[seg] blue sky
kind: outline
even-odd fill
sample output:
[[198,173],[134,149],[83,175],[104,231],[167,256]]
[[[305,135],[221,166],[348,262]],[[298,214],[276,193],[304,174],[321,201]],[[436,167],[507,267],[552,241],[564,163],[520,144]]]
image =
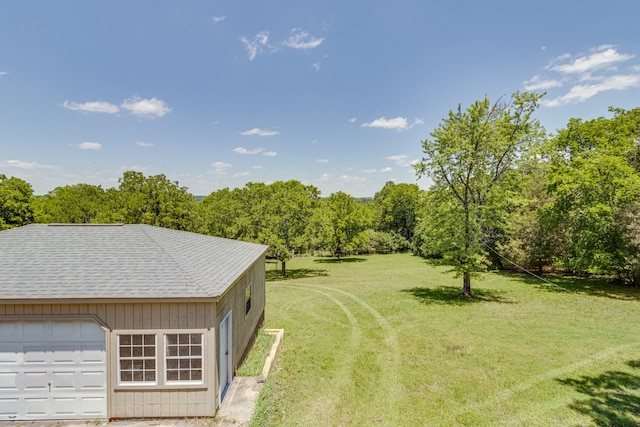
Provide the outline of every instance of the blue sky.
[[608,115],[608,105],[628,109],[640,106],[640,1],[622,1],[368,1],[47,1],[5,0],[0,3],[0,173],[21,178],[32,184],[36,194],[44,194],[58,186],[82,183],[114,187],[125,170],[136,170],[148,175],[163,174],[200,196],[225,187],[241,187],[246,183],[294,179],[318,187],[324,196],[340,190],[357,197],[372,196],[389,180],[429,186],[426,179],[417,180],[410,163],[421,158],[421,142],[459,102],[464,107],[486,95],[493,100],[520,90],[548,91],[536,116],[550,133],[564,126],[571,117],[591,118]]

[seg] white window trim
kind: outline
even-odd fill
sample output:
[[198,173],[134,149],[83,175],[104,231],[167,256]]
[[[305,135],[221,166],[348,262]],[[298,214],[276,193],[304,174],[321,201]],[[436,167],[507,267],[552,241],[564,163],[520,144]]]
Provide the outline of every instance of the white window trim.
[[[164,341],[163,350],[163,360],[164,380],[163,384],[170,385],[199,385],[204,384],[205,374],[206,373],[205,368],[205,348],[204,344],[205,336],[204,332],[198,332],[187,330],[182,331],[172,332],[163,332],[162,336]],[[172,381],[168,380],[168,373],[167,375],[168,365],[167,360],[180,360],[181,356],[169,357],[167,350],[168,344],[167,335],[173,335],[176,334],[201,335],[200,345],[201,375],[202,380],[191,380],[187,381],[183,380]],[[186,359],[193,359],[189,356],[182,358]]]
[[[144,331],[128,332],[123,331],[123,332],[117,334],[116,344],[117,348],[117,382],[118,386],[127,387],[137,387],[141,386],[146,387],[151,387],[158,386],[159,382],[158,355],[158,340],[157,333]],[[155,382],[147,381],[122,381],[121,372],[121,368],[120,339],[122,335],[126,336],[139,335],[153,335],[154,337],[155,356],[153,358],[149,357],[137,357],[134,359],[151,360],[155,361]],[[128,360],[133,360],[133,357],[129,357]]]

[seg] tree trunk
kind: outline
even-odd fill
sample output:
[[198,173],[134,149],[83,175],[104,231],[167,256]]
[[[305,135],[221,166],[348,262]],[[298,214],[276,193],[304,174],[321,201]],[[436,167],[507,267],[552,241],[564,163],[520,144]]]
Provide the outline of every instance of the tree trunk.
[[467,297],[468,298],[472,296],[471,291],[471,280],[470,273],[466,271],[463,274],[463,288],[462,293],[463,297]]
[[286,263],[283,259],[283,261],[281,261],[281,273],[283,277],[286,276]]

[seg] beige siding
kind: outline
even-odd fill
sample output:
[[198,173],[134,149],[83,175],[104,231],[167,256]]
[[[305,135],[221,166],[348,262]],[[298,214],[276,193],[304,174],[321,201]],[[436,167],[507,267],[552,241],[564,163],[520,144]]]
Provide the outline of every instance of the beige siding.
[[[259,322],[264,314],[266,300],[265,295],[265,273],[264,254],[263,257],[256,262],[252,268],[248,270],[220,300],[216,308],[217,312],[216,331],[219,332],[219,326],[220,322],[231,309],[232,312],[232,348],[233,370],[235,371],[240,363],[243,355],[255,332]],[[251,305],[251,310],[245,317],[245,298],[244,291],[249,282],[252,284]]]
[[[213,416],[217,409],[217,384],[215,356],[216,345],[215,332],[215,303],[105,303],[98,304],[0,304],[0,316],[20,316],[47,317],[94,315],[112,330],[106,332],[108,371],[108,414],[110,418],[153,417]],[[202,331],[205,336],[205,378],[204,385],[194,389],[159,387],[127,389],[117,386],[118,363],[117,358],[117,334],[122,331],[155,331],[159,333],[179,329]],[[164,365],[160,363],[159,370]]]
[[[214,415],[218,407],[219,395],[217,352],[217,339],[220,320],[232,309],[232,335],[233,366],[235,371],[264,314],[265,302],[265,273],[263,256],[223,295],[218,304],[210,302],[197,303],[157,302],[142,303],[124,302],[39,304],[0,304],[0,316],[33,316],[34,318],[63,316],[95,316],[110,330],[106,331],[108,372],[108,414],[110,418],[188,417]],[[140,386],[134,387],[118,386],[117,334],[122,333],[134,333],[138,331],[154,332],[159,336],[165,332],[176,332],[184,329],[203,333],[205,338],[204,384],[200,386],[181,387],[175,386]],[[251,282],[251,311],[245,317],[245,288]],[[163,356],[164,349],[158,348],[158,361]],[[164,363],[158,363],[158,370],[163,369]],[[162,341],[158,338],[158,347],[162,346]],[[158,377],[164,377],[163,371]]]

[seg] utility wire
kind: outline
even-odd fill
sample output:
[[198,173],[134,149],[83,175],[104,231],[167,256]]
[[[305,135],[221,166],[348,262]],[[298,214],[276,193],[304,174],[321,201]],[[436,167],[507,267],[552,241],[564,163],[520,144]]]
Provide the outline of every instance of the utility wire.
[[534,273],[517,264],[509,259],[505,257],[489,246],[485,243],[482,244],[496,255],[497,255],[517,268],[530,275],[544,282],[563,290],[567,292],[571,292],[569,290]]

